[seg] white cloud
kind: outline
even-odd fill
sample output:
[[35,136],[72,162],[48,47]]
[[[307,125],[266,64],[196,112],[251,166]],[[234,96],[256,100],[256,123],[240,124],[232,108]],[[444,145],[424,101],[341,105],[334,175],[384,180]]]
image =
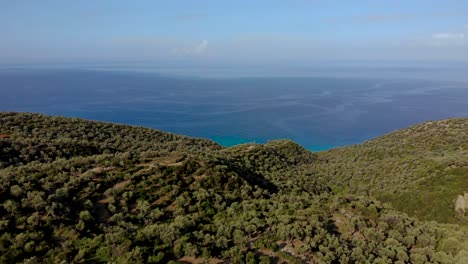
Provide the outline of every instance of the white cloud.
[[428,39],[427,40],[426,44],[430,46],[441,47],[466,47],[468,43],[468,34],[460,32],[441,32],[439,33],[435,33]]
[[432,35],[432,38],[438,40],[461,40],[465,38],[465,34],[463,33],[437,33]]
[[208,44],[209,44],[207,40],[204,40],[194,48],[194,53],[199,54],[201,54],[205,52],[208,48]]
[[207,40],[203,40],[198,44],[194,46],[190,47],[180,48],[176,48],[172,49],[172,54],[175,55],[181,56],[194,55],[201,55],[205,53],[207,51],[209,42]]

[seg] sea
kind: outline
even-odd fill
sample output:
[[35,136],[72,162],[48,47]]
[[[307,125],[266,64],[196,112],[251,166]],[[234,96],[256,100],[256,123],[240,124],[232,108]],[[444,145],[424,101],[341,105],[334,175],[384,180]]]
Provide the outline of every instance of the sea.
[[169,68],[144,65],[122,66],[109,65],[54,65],[46,67],[35,65],[0,65],[0,111],[33,112],[142,126],[194,137],[208,138],[226,147],[244,143],[263,143],[276,139],[291,139],[312,151],[321,151],[336,147],[361,143],[384,134],[425,121],[468,116],[468,81],[465,75],[467,68],[451,66],[437,67],[384,65],[376,68],[366,65],[309,67],[266,70],[253,67],[239,71],[217,67]]

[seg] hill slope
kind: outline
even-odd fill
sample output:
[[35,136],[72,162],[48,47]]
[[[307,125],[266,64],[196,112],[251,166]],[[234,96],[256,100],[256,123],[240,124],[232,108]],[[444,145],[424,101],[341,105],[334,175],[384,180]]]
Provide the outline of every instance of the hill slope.
[[320,154],[320,162],[315,163],[315,175],[326,178],[336,190],[357,194],[367,194],[378,198],[383,201],[391,203],[395,208],[421,219],[443,222],[467,222],[455,217],[453,201],[458,195],[468,191],[468,119],[451,119],[445,120],[428,122],[395,132],[372,140],[363,144],[331,150]]
[[[314,154],[287,140],[273,141],[265,145],[247,144],[226,149],[208,140],[190,138],[150,129],[34,114],[0,113],[0,263],[72,262],[165,263],[172,261],[187,263],[271,263],[351,263],[355,262],[368,263],[408,262],[417,263],[466,263],[468,256],[467,230],[462,226],[424,222],[401,213],[371,197],[359,195],[365,193],[359,188],[346,188],[355,182],[367,179],[361,174],[348,174],[339,170],[342,162],[334,153],[342,154],[347,164],[353,148]],[[465,148],[443,148],[438,148],[451,163]],[[379,190],[380,176],[368,183],[369,189]],[[394,140],[389,136],[382,138],[382,144]],[[466,127],[466,119],[454,122]],[[455,138],[464,131],[455,131]],[[375,140],[364,146],[377,144]],[[418,137],[409,142],[419,142]]]

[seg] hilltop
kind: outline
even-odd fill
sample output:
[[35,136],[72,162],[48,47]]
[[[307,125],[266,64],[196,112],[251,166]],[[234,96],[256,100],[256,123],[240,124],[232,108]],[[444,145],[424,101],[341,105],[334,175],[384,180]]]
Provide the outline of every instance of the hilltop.
[[272,141],[266,144],[247,144],[226,148],[208,140],[191,138],[146,128],[28,113],[0,113],[0,263],[22,262],[161,263],[175,262],[190,263],[386,263],[467,263],[468,249],[466,220],[455,216],[452,200],[468,188],[468,119],[454,119],[430,122],[392,133],[359,145],[313,154],[290,140]]

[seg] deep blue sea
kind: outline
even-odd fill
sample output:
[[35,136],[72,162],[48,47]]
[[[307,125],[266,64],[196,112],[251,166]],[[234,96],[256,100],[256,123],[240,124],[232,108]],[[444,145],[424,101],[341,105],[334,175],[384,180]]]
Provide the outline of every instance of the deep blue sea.
[[364,77],[341,76],[311,77],[264,77],[252,78],[184,77],[144,71],[80,70],[70,69],[5,69],[0,69],[0,111],[20,111],[35,112],[144,126],[196,137],[208,138],[227,146],[249,142],[263,143],[272,139],[289,138],[312,150],[325,150],[333,147],[359,143],[377,136],[424,121],[454,117],[468,117],[468,84],[462,81],[436,80],[432,78]]

